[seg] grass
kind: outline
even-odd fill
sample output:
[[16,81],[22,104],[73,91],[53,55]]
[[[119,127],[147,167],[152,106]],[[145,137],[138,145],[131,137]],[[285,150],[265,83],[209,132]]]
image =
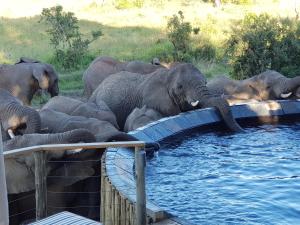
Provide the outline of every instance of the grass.
[[[300,5],[295,5],[295,0],[262,0],[253,5],[241,5],[223,4],[222,8],[215,8],[212,4],[204,3],[199,0],[176,0],[172,1],[162,0],[145,0],[141,8],[133,7],[126,9],[116,9],[116,0],[59,1],[66,11],[73,11],[80,21],[81,32],[87,35],[93,30],[101,28],[104,35],[90,45],[90,51],[93,56],[106,55],[123,60],[131,60],[136,59],[149,61],[154,57],[165,58],[172,50],[172,45],[167,40],[165,31],[168,18],[180,10],[184,12],[185,20],[191,22],[192,26],[200,28],[200,35],[193,37],[192,46],[197,47],[206,40],[212,43],[217,49],[217,60],[206,61],[200,60],[192,62],[209,78],[221,74],[228,74],[229,68],[224,58],[224,43],[229,37],[232,24],[242,18],[249,12],[257,13],[268,12],[275,15],[284,16],[295,16],[295,7],[300,11]],[[44,0],[37,1],[33,0],[24,1],[14,0],[1,5],[0,12],[0,63],[13,63],[23,56],[32,57],[49,63],[53,51],[49,43],[49,37],[46,32],[47,27],[43,23],[39,23],[39,14],[43,7],[53,6],[50,1]],[[58,71],[60,75],[60,89],[65,93],[82,90],[83,85],[81,79],[84,68],[78,71],[68,72]]]

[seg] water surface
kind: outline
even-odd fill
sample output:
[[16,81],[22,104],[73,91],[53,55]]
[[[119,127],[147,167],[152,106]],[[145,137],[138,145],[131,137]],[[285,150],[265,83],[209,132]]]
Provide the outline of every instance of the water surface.
[[160,151],[157,156],[147,161],[147,192],[148,198],[164,209],[178,216],[189,220],[195,224],[300,224],[300,123],[292,125],[264,125],[254,128],[246,128],[247,133],[237,134],[217,134],[213,132],[206,133],[194,132],[189,134],[177,136],[173,140],[163,143]]

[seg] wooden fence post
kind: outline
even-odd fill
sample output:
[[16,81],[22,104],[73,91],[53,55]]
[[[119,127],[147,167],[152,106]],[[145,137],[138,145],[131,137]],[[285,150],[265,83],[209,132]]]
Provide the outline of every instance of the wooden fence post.
[[35,166],[35,184],[36,192],[35,190],[36,206],[36,220],[39,220],[46,217],[47,215],[47,160],[47,155],[45,151],[36,151],[38,152],[34,152]]
[[8,200],[7,197],[7,191],[6,182],[5,169],[3,153],[2,133],[2,128],[0,124],[0,191],[1,189],[0,196],[0,225],[8,225],[9,223]]
[[144,173],[145,165],[145,152],[141,151],[141,147],[135,147],[135,164],[136,184],[136,225],[145,225],[146,223],[146,200],[145,181],[145,171]]

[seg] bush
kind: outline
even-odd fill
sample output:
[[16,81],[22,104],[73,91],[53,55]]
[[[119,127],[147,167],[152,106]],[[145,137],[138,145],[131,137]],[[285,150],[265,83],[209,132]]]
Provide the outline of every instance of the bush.
[[232,69],[231,73],[234,78],[243,79],[259,73],[267,69],[274,69],[288,76],[294,76],[300,72],[300,22],[294,19],[290,19],[274,18],[266,14],[259,15],[249,14],[240,22],[240,26],[235,26],[233,33],[228,43],[228,55],[230,59],[229,63],[232,65]]
[[50,41],[51,45],[53,45],[55,52],[52,60],[57,66],[67,70],[73,69],[77,69],[83,66],[87,60],[88,56],[88,48],[89,44],[101,36],[102,34],[101,30],[93,31],[91,32],[92,38],[90,39],[84,39],[82,34],[80,33],[78,24],[78,20],[72,12],[64,12],[62,6],[57,6],[50,8],[44,8],[41,14],[41,18],[40,22],[43,21],[51,27],[46,31],[50,36]]
[[138,8],[141,8],[144,4],[144,0],[115,0],[115,7],[118,9],[123,9],[136,8],[134,7]]
[[178,15],[174,15],[168,20],[167,27],[167,35],[174,48],[174,50],[173,57],[175,61],[190,61],[191,56],[190,53],[190,47],[191,35],[193,31],[196,35],[199,31],[199,28],[192,28],[191,24],[188,22],[184,22],[184,19],[183,12],[179,10]]

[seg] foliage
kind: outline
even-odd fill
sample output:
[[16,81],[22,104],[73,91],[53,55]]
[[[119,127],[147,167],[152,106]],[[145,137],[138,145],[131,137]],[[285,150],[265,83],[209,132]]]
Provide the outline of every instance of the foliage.
[[190,47],[191,35],[193,31],[196,34],[200,33],[199,32],[199,28],[192,28],[191,24],[189,22],[185,22],[184,20],[184,16],[182,11],[178,11],[178,17],[175,13],[168,21],[167,26],[167,35],[170,41],[173,45],[174,49],[173,57],[175,61],[190,61],[191,56],[190,55]]
[[144,0],[115,0],[115,7],[118,9],[124,9],[135,8],[133,7],[139,8],[143,7],[144,3]]
[[242,79],[255,75],[267,69],[273,69],[282,73],[288,76],[294,76],[300,72],[300,25],[299,21],[292,19],[273,18],[267,14],[262,14],[258,16],[254,14],[249,14],[240,22],[240,26],[235,26],[228,42],[228,53],[232,67],[232,74],[235,78]]
[[94,41],[102,35],[101,29],[91,32],[92,39],[85,39],[80,31],[79,32],[78,20],[72,12],[64,12],[62,6],[56,6],[51,8],[44,8],[41,14],[41,21],[45,22],[51,27],[46,31],[50,36],[50,42],[53,47],[55,51],[53,59],[53,63],[64,69],[77,69],[81,67],[84,63],[88,57],[88,48],[90,43]]

